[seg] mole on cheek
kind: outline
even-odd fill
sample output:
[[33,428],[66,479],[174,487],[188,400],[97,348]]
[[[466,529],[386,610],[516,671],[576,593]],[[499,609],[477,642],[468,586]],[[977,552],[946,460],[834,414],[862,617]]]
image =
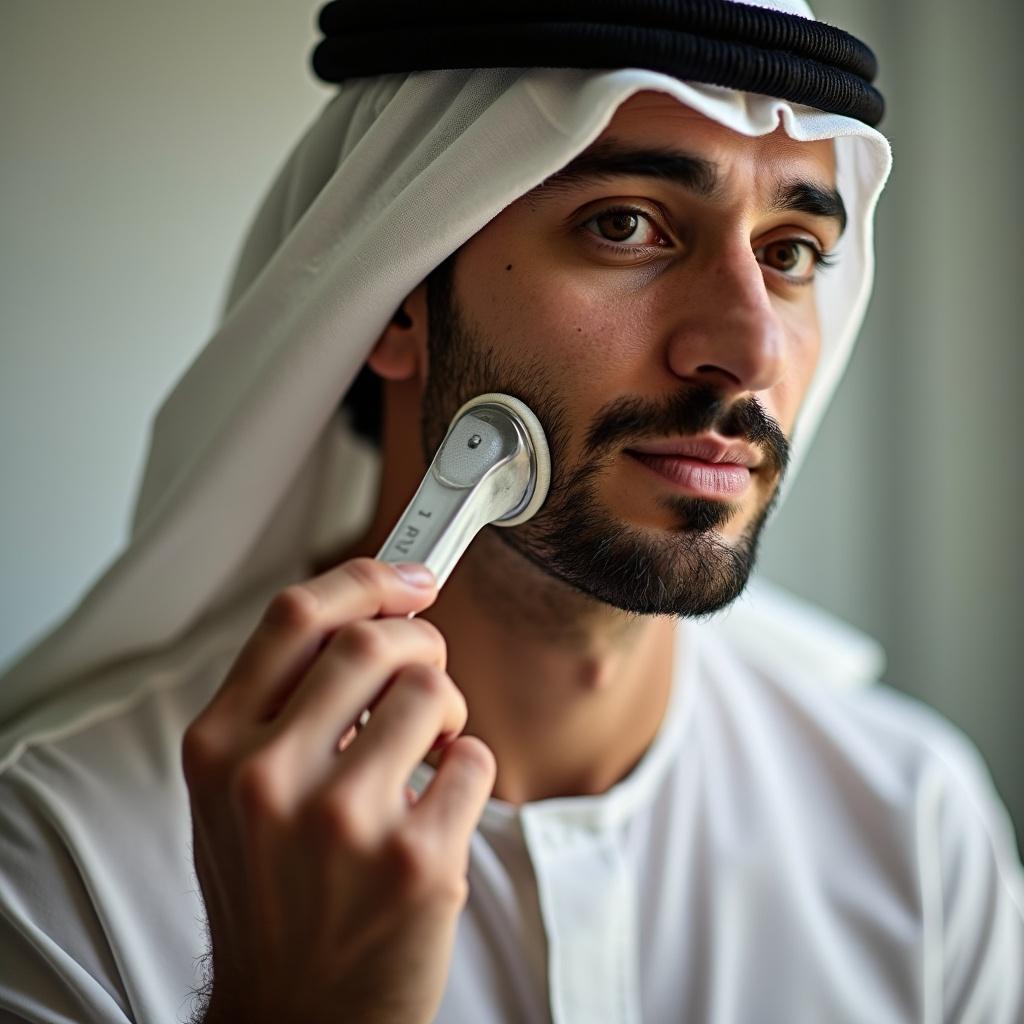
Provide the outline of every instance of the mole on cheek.
[[512,264],[508,264],[506,267],[506,271],[510,271],[513,269],[513,265]]

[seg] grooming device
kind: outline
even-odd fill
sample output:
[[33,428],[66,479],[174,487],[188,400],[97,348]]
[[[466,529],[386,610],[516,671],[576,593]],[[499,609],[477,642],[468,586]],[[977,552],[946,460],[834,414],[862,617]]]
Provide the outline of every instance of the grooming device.
[[550,455],[544,431],[535,415],[523,402],[508,395],[491,393],[472,398],[458,410],[420,486],[376,557],[385,562],[419,562],[429,566],[441,587],[476,534],[486,525],[513,526],[527,521],[538,511],[546,498],[550,481]]

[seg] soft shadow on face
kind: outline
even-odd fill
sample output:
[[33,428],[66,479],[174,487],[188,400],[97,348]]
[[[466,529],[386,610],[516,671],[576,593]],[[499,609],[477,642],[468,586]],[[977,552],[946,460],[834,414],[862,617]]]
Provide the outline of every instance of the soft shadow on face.
[[[451,416],[464,402],[481,393],[499,391],[521,399],[534,409],[546,431],[552,456],[552,488],[544,507],[528,524],[496,532],[510,546],[542,570],[598,600],[631,613],[694,617],[709,614],[728,604],[742,592],[753,567],[761,531],[777,495],[790,450],[782,430],[753,397],[729,401],[710,386],[681,384],[679,390],[662,403],[624,396],[603,407],[585,427],[580,455],[570,461],[571,437],[568,413],[555,382],[539,366],[515,364],[466,324],[454,300],[451,264],[431,277],[429,292],[430,327],[429,348],[430,371],[423,397],[422,439],[428,460],[443,439]],[[597,497],[597,480],[621,448],[648,438],[692,435],[710,431],[748,442],[761,452],[762,505],[736,542],[727,544],[717,531],[738,512],[726,502],[680,496],[660,499],[672,518],[669,529],[640,529],[616,520]]]

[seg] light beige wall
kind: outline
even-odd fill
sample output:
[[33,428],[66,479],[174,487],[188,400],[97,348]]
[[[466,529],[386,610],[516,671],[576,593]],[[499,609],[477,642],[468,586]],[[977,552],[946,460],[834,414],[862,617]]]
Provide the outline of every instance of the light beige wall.
[[[306,71],[316,4],[307,0],[181,0],[173,5],[106,0],[83,4],[4,0],[0,47],[0,115],[3,121],[0,424],[1,660],[32,633],[57,618],[122,541],[150,412],[207,335],[239,235],[271,172],[326,94]],[[1022,18],[1012,0],[957,4],[944,0],[821,0],[818,12],[869,39],[880,53],[891,111],[884,126],[894,139],[897,169],[880,211],[878,293],[850,373],[765,551],[765,572],[880,637],[890,653],[890,681],[926,698],[967,729],[989,759],[1018,823],[1024,823],[1024,771],[1020,735],[1024,709],[1018,651],[1024,572],[1017,545],[1022,489],[1019,294],[1021,204],[1013,173],[1020,163],[1021,120],[1011,48]]]
[[1024,677],[1018,645],[1024,621],[1024,560],[1020,552],[1024,471],[1024,405],[1020,397],[1024,352],[1020,340],[1022,203],[1019,176],[1024,131],[1016,66],[1024,9],[1010,0],[955,3],[950,0],[818,0],[818,15],[869,40],[879,54],[889,111],[882,126],[892,140],[896,165],[879,211],[876,294],[851,369],[765,552],[764,571],[874,634],[888,649],[890,681],[938,707],[980,745],[1021,833],[1024,829]]
[[40,2],[4,0],[0,12],[0,261],[0,538],[0,663],[35,632],[59,617],[122,543],[151,411],[207,337],[222,295],[226,272],[253,207],[294,139],[329,92],[313,81],[307,62],[315,34],[316,0],[179,0],[172,4],[118,0]]

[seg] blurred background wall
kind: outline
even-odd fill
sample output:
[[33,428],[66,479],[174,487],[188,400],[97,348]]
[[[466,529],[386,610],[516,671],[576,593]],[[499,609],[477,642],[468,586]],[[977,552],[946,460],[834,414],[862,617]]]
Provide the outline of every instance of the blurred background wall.
[[[0,226],[0,482],[0,662],[59,619],[124,541],[151,412],[207,337],[222,295],[226,272],[248,217],[290,144],[328,94],[307,72],[316,8],[309,0],[182,0],[173,5],[106,0],[83,4],[4,0],[0,9]],[[879,54],[897,167],[879,211],[877,293],[849,373],[794,491],[769,533],[762,572],[876,636],[888,650],[888,681],[938,707],[978,743],[1021,832],[1024,827],[1024,697],[1017,641],[1024,628],[1024,561],[1016,548],[1024,489],[1024,413],[1018,395],[1024,360],[1020,339],[1021,201],[1019,184],[1022,126],[1015,62],[1024,10],[1010,0],[818,0],[818,15],[868,40]]]
[[768,539],[762,564],[765,575],[817,601],[880,640],[888,655],[887,680],[933,705],[964,729],[981,749],[1016,823],[1019,842],[1024,831],[1024,676],[1018,642],[1024,634],[1024,559],[1019,548],[1024,498],[1024,406],[1020,398],[1024,351],[1021,341],[1022,197],[1019,182],[1024,132],[1017,67],[1024,7],[1009,0],[980,0],[972,5],[939,0],[813,0],[817,15],[868,41],[880,56],[880,87],[889,104],[883,128],[894,146],[894,172],[880,203],[877,232],[878,264],[874,299],[850,368],[807,462]]

